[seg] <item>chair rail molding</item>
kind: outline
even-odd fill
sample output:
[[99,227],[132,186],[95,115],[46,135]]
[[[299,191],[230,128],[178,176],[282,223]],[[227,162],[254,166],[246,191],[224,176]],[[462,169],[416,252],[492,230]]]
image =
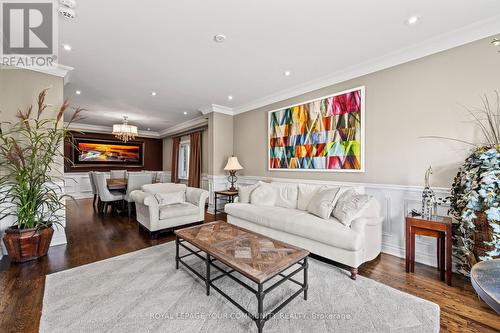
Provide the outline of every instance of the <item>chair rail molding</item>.
[[[379,201],[381,208],[381,214],[384,218],[383,227],[382,252],[396,256],[401,258],[405,258],[405,216],[413,209],[421,210],[421,196],[423,187],[419,186],[347,182],[315,180],[253,176],[238,176],[238,185],[252,185],[259,181],[270,182],[281,182],[309,184],[331,186],[353,186],[365,188],[366,193],[371,195]],[[435,239],[419,235],[416,239],[416,261],[428,265],[436,267],[437,263],[436,252],[436,244]],[[437,197],[445,197],[450,195],[450,188],[437,187],[433,189]],[[438,208],[439,215],[447,215],[448,206],[443,205]]]

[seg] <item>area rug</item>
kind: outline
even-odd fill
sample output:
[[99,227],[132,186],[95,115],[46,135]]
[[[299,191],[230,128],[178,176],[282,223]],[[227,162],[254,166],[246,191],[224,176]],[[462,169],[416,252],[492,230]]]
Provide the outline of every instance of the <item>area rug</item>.
[[[204,283],[185,268],[175,269],[175,243],[167,243],[47,276],[40,327],[40,333],[66,332],[256,332],[257,328],[254,322],[214,290],[206,297]],[[314,259],[309,259],[309,292],[307,302],[300,296],[291,301],[283,310],[265,324],[263,332],[403,332],[408,333],[439,332],[439,305],[402,292],[361,276],[356,281],[350,280],[348,272]],[[252,312],[256,312],[257,298],[229,278],[222,278],[214,283]],[[265,297],[264,307],[270,309],[297,290],[298,286],[290,282],[286,282]],[[192,256],[192,264],[199,264],[199,269],[203,272],[203,266],[198,258]],[[301,281],[302,277],[300,273],[297,279]],[[212,277],[218,273],[214,270]]]

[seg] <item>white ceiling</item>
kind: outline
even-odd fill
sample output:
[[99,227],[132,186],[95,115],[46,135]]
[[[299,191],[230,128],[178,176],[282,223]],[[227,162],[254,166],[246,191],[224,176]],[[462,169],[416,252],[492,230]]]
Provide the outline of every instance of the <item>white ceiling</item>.
[[[439,42],[448,47],[500,32],[500,0],[336,0],[256,0],[248,1],[226,0],[131,1],[117,0],[78,0],[77,18],[72,20],[60,19],[60,39],[59,63],[75,68],[65,89],[65,95],[73,104],[87,108],[85,123],[108,126],[119,121],[123,115],[129,115],[129,121],[142,129],[161,130],[200,116],[199,109],[212,104],[223,105],[237,111],[244,111],[288,96],[303,89],[316,87],[313,83],[335,82],[343,78],[347,70],[375,69],[375,60],[392,59],[389,55],[401,55],[418,47],[433,45],[428,52],[439,50]],[[417,15],[421,18],[417,25],[409,26],[405,22],[411,15]],[[221,44],[212,41],[215,34],[227,35],[227,41]],[[72,52],[63,51],[62,44],[72,45]],[[293,74],[287,77],[282,74],[289,69]],[[398,56],[393,59],[400,62],[405,58]],[[82,95],[76,95],[74,90],[82,90]],[[159,93],[155,98],[150,95],[152,91]],[[232,101],[227,100],[228,95],[234,96]],[[408,59],[417,55],[408,53]]]

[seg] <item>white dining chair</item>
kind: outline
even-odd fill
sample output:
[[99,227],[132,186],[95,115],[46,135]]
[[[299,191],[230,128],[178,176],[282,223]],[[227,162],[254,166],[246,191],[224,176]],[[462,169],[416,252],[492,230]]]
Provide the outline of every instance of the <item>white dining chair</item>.
[[110,173],[110,178],[113,179],[122,179],[127,178],[127,170],[111,170]]
[[110,204],[116,203],[123,202],[125,195],[123,192],[117,191],[110,191],[107,186],[106,177],[104,173],[98,172],[93,173],[98,194],[103,206],[103,214],[106,215],[107,213],[109,203]]
[[131,197],[130,199],[130,194],[132,191],[141,189],[142,185],[149,184],[153,183],[152,182],[151,175],[147,173],[141,173],[137,174],[130,174],[128,178],[127,188],[124,199],[127,203],[128,213],[129,218],[131,216],[132,204],[134,201]]

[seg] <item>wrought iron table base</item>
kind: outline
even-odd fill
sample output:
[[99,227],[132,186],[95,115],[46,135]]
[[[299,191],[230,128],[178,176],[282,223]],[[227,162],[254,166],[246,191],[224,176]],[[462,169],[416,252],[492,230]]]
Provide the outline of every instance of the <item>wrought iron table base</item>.
[[[184,240],[176,236],[176,269],[179,269],[179,263],[180,263],[205,282],[206,290],[206,295],[210,296],[210,287],[215,290],[253,320],[255,321],[259,333],[263,331],[264,324],[275,315],[289,303],[303,292],[304,300],[307,300],[308,282],[307,271],[308,273],[308,256],[296,263],[301,266],[288,274],[278,273],[281,279],[265,289],[263,284],[268,281],[257,283],[257,289],[256,289],[242,281],[233,275],[234,269],[226,270],[214,264],[217,259],[212,257],[207,252],[204,256],[200,254],[203,250],[194,250],[183,244]],[[221,289],[214,285],[213,282],[227,276],[257,296],[258,306],[258,314],[254,315],[221,290]],[[265,315],[263,303],[265,296],[286,281],[290,281],[302,287],[270,312]],[[205,277],[182,260],[182,259],[193,255],[204,261],[206,265]],[[291,278],[303,270],[303,283]],[[212,266],[222,273],[212,278],[210,272]],[[180,245],[190,253],[180,256],[179,250]],[[189,243],[194,248],[195,246]]]

